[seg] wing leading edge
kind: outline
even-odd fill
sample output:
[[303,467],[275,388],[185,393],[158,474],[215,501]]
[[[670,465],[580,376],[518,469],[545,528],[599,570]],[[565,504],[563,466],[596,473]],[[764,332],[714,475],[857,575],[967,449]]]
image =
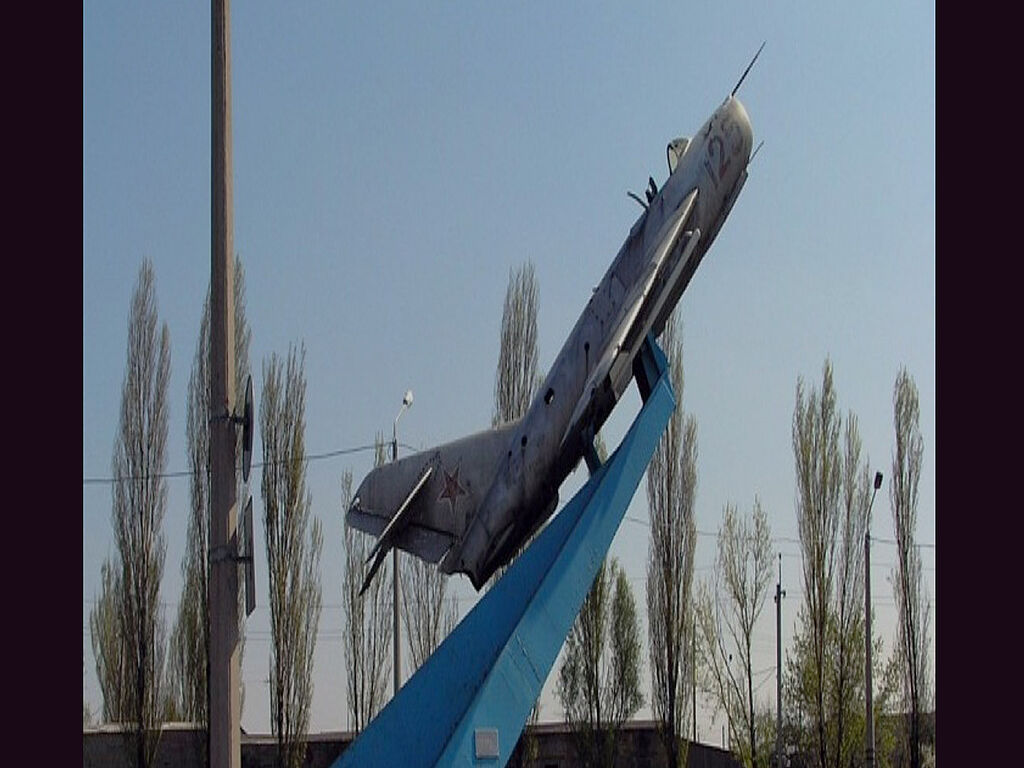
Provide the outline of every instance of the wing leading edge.
[[[654,254],[646,269],[646,275],[635,287],[624,302],[616,324],[616,336],[590,376],[563,436],[562,446],[582,433],[584,424],[589,421],[598,405],[597,395],[608,389],[616,402],[625,389],[632,374],[632,362],[657,315],[656,303],[664,292],[654,290],[660,285],[674,280],[700,239],[700,230],[690,231],[686,227],[698,195],[698,189],[693,189],[681,203],[674,216],[665,223]],[[670,256],[678,249],[680,256],[674,260]]]

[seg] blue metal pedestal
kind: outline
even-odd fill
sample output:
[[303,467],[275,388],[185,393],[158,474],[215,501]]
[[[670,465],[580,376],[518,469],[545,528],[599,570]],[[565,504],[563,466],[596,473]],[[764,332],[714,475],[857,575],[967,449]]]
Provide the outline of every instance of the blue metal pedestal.
[[650,339],[644,352],[646,402],[618,449],[551,522],[338,760],[333,766],[505,766],[589,589],[676,404],[661,351]]

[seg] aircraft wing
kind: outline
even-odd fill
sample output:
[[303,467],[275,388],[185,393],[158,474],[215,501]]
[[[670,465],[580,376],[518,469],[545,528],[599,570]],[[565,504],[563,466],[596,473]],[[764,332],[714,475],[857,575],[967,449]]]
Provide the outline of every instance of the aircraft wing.
[[[662,228],[656,249],[642,276],[625,300],[617,320],[614,339],[591,373],[563,438],[563,444],[581,431],[581,425],[588,421],[597,405],[598,396],[611,396],[617,401],[631,379],[632,361],[656,316],[655,306],[660,304],[665,284],[670,283],[674,274],[685,260],[686,251],[696,245],[701,233],[687,231],[686,227],[699,191],[694,189]],[[679,243],[683,243],[682,257],[673,262],[669,257]]]
[[[678,208],[674,216],[664,224],[654,254],[646,270],[646,275],[633,290],[626,305],[626,310],[619,324],[615,341],[610,348],[613,360],[612,371],[616,361],[621,363],[623,354],[629,357],[625,362],[630,364],[653,319],[650,309],[662,296],[664,286],[671,278],[669,271],[678,265],[669,263],[669,257],[681,241],[692,239],[692,234],[684,232],[698,194],[696,187]],[[619,382],[614,375],[612,383],[625,385],[628,380],[628,375],[624,382]],[[603,373],[595,368],[594,375]],[[617,389],[616,396],[620,395],[622,391]]]
[[370,556],[378,556],[367,583],[386,552],[394,545],[431,563],[437,563],[454,542],[461,538],[493,480],[518,421],[482,432],[383,465],[370,472],[359,487],[346,514],[346,524],[379,538]]

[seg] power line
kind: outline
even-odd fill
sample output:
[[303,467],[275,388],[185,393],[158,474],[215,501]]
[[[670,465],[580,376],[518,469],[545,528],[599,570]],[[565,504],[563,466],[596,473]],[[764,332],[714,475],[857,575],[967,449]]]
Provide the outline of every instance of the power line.
[[[872,536],[870,537],[873,542],[883,543],[893,545],[898,545],[895,540]],[[914,546],[918,548],[928,548],[935,549],[935,544],[933,543],[915,543]]]
[[[111,484],[115,482],[137,480],[189,477],[197,473],[190,470],[181,470],[172,472],[158,473],[146,476],[135,476],[122,478],[102,477],[87,477],[83,479],[83,485],[98,484]],[[370,444],[356,447],[340,449],[316,454],[310,454],[304,457],[304,462],[316,461],[354,453],[372,450],[376,450],[376,444]],[[405,448],[418,453],[419,449],[405,444],[399,444]],[[252,464],[253,468],[261,468],[266,465],[265,461]],[[281,463],[287,461],[283,459]]]
[[[188,477],[197,474],[190,470],[181,470],[145,476],[136,476],[124,478],[98,477],[87,477],[83,479],[83,485],[100,484],[111,484],[118,481],[141,480],[151,477],[156,479]],[[305,463],[377,449],[377,444],[371,444],[307,455],[304,459]],[[800,540],[796,538],[780,536],[771,537],[772,543],[800,544]],[[627,514],[624,519],[650,528],[650,522]],[[871,536],[872,541],[892,545],[898,545],[895,540],[881,537]],[[718,533],[696,529],[696,535],[711,538],[720,538]],[[914,543],[915,548],[924,548],[935,549],[935,543]],[[399,443],[399,446],[416,453],[422,449],[403,443]],[[253,463],[253,468],[261,468],[267,464],[264,462]],[[282,463],[288,460],[283,459]]]
[[[791,537],[775,536],[770,538],[773,543],[786,543],[800,545],[800,540]],[[650,528],[650,522],[627,514],[624,519]],[[719,533],[704,531],[698,529],[695,533],[699,536],[714,538],[719,538]],[[893,540],[872,536],[872,541],[890,544],[895,544],[897,543]],[[934,543],[916,543],[916,547],[936,548]],[[788,557],[801,557],[801,555],[793,555],[786,553],[782,553]]]

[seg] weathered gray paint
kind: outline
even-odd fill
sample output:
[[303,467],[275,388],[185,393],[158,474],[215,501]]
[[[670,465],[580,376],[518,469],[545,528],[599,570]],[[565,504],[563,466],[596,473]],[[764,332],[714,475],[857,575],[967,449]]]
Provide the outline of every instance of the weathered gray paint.
[[668,157],[676,165],[661,191],[649,190],[649,201],[565,342],[531,406],[520,422],[465,438],[375,469],[359,487],[345,520],[354,527],[378,536],[428,465],[434,465],[434,475],[424,493],[420,494],[395,545],[434,563],[439,560],[442,572],[467,574],[477,590],[556,509],[560,484],[580,461],[632,378],[633,362],[648,331],[660,335],[669,316],[730,211],[744,183],[753,141],[751,125],[740,101],[730,96],[711,116],[691,141],[675,140],[669,145]]

